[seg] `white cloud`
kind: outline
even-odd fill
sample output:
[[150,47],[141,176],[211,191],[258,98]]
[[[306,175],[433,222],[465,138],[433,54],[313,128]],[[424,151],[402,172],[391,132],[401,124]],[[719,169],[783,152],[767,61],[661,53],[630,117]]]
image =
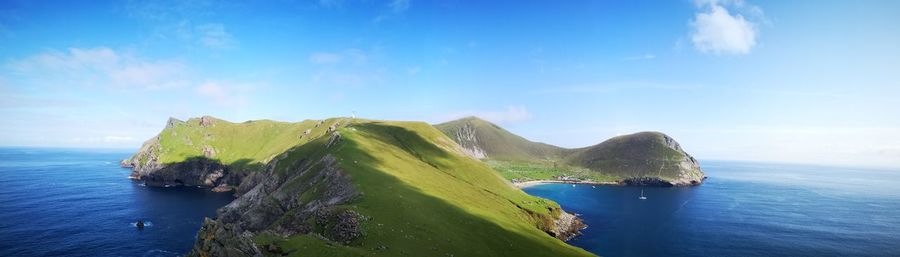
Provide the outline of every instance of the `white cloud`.
[[704,53],[723,54],[748,54],[756,44],[758,33],[757,24],[748,20],[742,15],[737,13],[733,14],[726,9],[726,5],[749,10],[755,15],[762,15],[761,9],[755,6],[750,6],[742,1],[725,1],[708,0],[696,2],[700,11],[694,15],[694,19],[690,21],[691,32],[690,37],[693,44],[696,49]]
[[185,77],[185,65],[178,61],[164,60],[160,61],[142,59],[126,53],[121,53],[106,47],[100,47],[91,49],[71,48],[65,52],[50,50],[21,60],[8,63],[7,67],[17,75],[41,83],[53,85],[110,86],[125,88],[157,89],[181,86],[187,84]]
[[198,25],[195,29],[198,34],[198,42],[207,47],[217,49],[226,49],[234,47],[236,41],[231,34],[227,32],[223,24],[215,23],[207,23],[209,24]]

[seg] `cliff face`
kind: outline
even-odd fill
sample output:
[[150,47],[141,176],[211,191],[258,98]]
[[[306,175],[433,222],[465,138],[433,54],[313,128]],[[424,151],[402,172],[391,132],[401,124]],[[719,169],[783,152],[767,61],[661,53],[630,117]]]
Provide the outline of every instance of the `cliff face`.
[[[305,252],[315,256],[424,256],[436,254],[466,256],[591,256],[591,254],[552,238],[569,239],[585,226],[576,217],[563,211],[551,201],[530,196],[513,187],[482,163],[465,156],[463,148],[426,123],[355,121],[344,119],[290,123],[255,121],[232,123],[209,117],[180,122],[171,120],[164,131],[144,144],[140,151],[121,164],[133,168],[132,177],[152,186],[199,186],[234,189],[239,198],[218,210],[216,219],[205,219],[189,256],[284,256]],[[278,154],[271,154],[271,145],[277,148]]]
[[[260,256],[264,253],[269,254],[278,254],[283,251],[276,245],[269,245],[261,249],[252,241],[256,236],[262,234],[290,237],[295,235],[315,233],[335,242],[348,243],[354,240],[362,234],[360,220],[365,218],[354,211],[335,208],[337,206],[346,203],[359,195],[346,173],[337,166],[335,157],[328,155],[319,160],[307,162],[285,176],[280,176],[273,171],[277,162],[270,165],[264,174],[256,174],[257,178],[250,184],[254,184],[250,190],[228,205],[218,210],[218,220],[206,219],[189,256]],[[300,199],[304,196],[309,199]]]
[[160,162],[160,156],[162,149],[158,136],[146,141],[139,151],[130,158],[122,161],[120,166],[132,168],[131,179],[143,181],[149,186],[199,186],[213,188],[217,191],[231,191],[231,185],[238,185],[243,177],[239,174],[232,174],[228,166],[216,160],[200,156],[194,157],[175,163],[168,164]]
[[623,183],[628,185],[651,186],[688,186],[702,183],[704,175],[697,160],[683,150],[679,144],[672,138],[665,134],[657,132],[642,132],[633,134],[615,137],[593,146],[579,149],[574,149],[567,158],[567,162],[609,174],[614,174],[623,178]]

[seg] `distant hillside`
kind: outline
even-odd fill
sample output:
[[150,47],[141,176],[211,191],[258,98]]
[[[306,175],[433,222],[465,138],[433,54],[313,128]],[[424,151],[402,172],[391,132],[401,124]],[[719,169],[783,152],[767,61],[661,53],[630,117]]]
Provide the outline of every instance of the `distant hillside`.
[[676,185],[690,185],[702,182],[704,175],[695,159],[681,149],[680,145],[670,137],[660,132],[640,132],[634,134],[619,136],[607,140],[597,145],[568,151],[564,160],[569,164],[621,177],[633,184],[655,184],[657,179]]
[[468,117],[435,125],[435,127],[464,147],[471,156],[481,159],[487,158],[501,160],[531,161],[545,159],[555,159],[560,158],[564,150],[563,148],[543,143],[533,142],[512,133],[494,124],[475,117]]
[[489,122],[473,117],[469,117],[435,125],[439,129],[466,149],[471,156],[485,160],[509,179],[520,180],[551,179],[567,177],[597,181],[616,181],[633,185],[692,185],[701,183],[704,175],[697,161],[681,149],[680,145],[667,135],[657,132],[644,132],[616,137],[593,146],[575,149],[566,149],[542,143],[532,142],[511,133]]
[[341,118],[293,123],[262,121],[234,123],[208,117],[183,122],[172,119],[160,135],[148,141],[141,150],[122,164],[134,167],[133,177],[151,185],[165,186],[176,185],[213,187],[219,190],[235,190],[240,197],[218,211],[218,218],[205,220],[190,256],[594,256],[589,253],[555,238],[571,238],[582,225],[575,216],[564,212],[555,202],[525,194],[511,185],[484,163],[468,157],[461,147],[432,126],[419,122],[394,122]]

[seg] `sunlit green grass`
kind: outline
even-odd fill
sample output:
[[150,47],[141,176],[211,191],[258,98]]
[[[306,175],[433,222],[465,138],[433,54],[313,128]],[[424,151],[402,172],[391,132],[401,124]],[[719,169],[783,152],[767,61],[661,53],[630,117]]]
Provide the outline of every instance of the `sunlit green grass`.
[[[362,197],[346,206],[370,218],[362,224],[366,235],[347,246],[330,244],[323,240],[305,234],[274,242],[291,256],[351,256],[360,255],[393,256],[593,256],[587,252],[551,237],[538,228],[549,226],[553,218],[559,215],[559,206],[554,202],[528,195],[515,188],[488,165],[455,152],[453,142],[428,124],[415,122],[377,122],[361,121],[339,130],[344,140],[326,151],[338,158],[342,168],[349,173],[355,186],[363,193]],[[299,150],[296,154],[311,154]]]
[[[203,155],[204,145],[216,149],[215,159],[230,165],[266,164],[277,158],[274,173],[286,178],[305,160],[317,160],[327,155],[337,158],[339,167],[348,174],[360,197],[334,208],[353,210],[367,218],[361,223],[364,235],[346,245],[330,241],[316,234],[296,235],[286,238],[263,232],[254,239],[262,250],[272,245],[289,256],[594,256],[589,253],[552,237],[542,230],[553,226],[553,220],[560,215],[560,207],[555,202],[525,194],[484,162],[467,157],[452,140],[429,124],[418,122],[386,122],[344,118],[327,120],[316,129],[314,120],[292,123],[269,121],[237,123],[215,120],[213,126],[199,126],[199,119],[192,119],[163,131],[159,137],[162,147],[161,162],[172,163]],[[314,190],[296,190],[300,204],[321,198],[323,183],[305,183],[312,180],[301,175],[293,180],[283,182],[285,187],[309,187]],[[338,121],[344,124],[338,130],[342,137],[341,142],[326,148],[332,133],[326,133],[327,127]],[[300,137],[307,128],[313,130],[309,136]],[[328,233],[320,227],[314,227],[315,233]],[[276,224],[292,217],[287,213]]]
[[559,176],[567,176],[574,179],[581,180],[589,180],[595,182],[614,182],[620,180],[619,176],[610,175],[584,168],[560,164],[548,161],[544,162],[526,162],[489,160],[485,162],[491,167],[499,172],[505,178],[509,180],[525,181],[540,180],[555,180]]

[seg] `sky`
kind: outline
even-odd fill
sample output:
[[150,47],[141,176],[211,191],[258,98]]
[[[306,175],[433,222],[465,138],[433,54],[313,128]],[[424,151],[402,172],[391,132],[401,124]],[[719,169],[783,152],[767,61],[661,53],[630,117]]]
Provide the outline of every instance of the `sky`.
[[257,119],[292,121],[352,115],[370,119],[415,120],[437,123],[474,114],[532,140],[568,147],[585,147],[618,135],[650,130],[668,133],[699,160],[736,160],[900,168],[900,1],[778,1],[734,0],[632,1],[422,1],[418,0],[222,1],[46,1],[0,0],[0,128],[0,146],[136,148],[159,132],[169,117],[181,119],[209,115],[236,122]]

